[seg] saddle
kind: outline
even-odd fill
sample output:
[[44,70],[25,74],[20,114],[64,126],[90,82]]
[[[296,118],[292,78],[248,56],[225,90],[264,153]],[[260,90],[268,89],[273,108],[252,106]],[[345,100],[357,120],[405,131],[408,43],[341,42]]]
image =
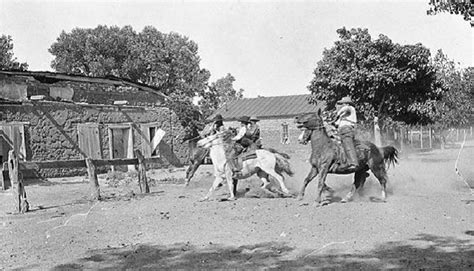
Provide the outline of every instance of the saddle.
[[[343,146],[341,138],[337,131],[336,127],[328,122],[324,122],[324,126],[328,135],[335,144],[336,146],[336,163],[333,164],[329,170],[334,171],[338,168],[343,168],[348,165],[347,156]],[[354,146],[359,160],[363,158],[370,151],[370,147],[365,144],[356,138],[354,141]]]
[[243,162],[251,159],[255,159],[257,158],[256,151],[254,150],[248,150],[250,151],[245,151],[241,153],[235,157],[238,167],[238,168],[242,168],[243,164]]

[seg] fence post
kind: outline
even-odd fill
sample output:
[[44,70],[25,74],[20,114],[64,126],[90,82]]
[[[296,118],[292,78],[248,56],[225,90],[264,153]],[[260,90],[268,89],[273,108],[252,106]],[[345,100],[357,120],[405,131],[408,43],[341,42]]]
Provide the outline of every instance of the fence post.
[[8,162],[0,164],[0,185],[2,186],[2,190],[6,190],[6,185],[5,180],[3,175],[6,170],[7,167],[8,169]]
[[26,198],[26,193],[21,175],[18,168],[19,164],[19,160],[14,150],[10,150],[8,156],[8,163],[9,175],[12,187],[12,192],[14,200],[15,211],[20,213],[24,213],[29,211],[29,204]]
[[421,125],[420,128],[420,148],[423,149],[423,130]]
[[88,156],[85,160],[87,167],[88,176],[90,185],[90,199],[93,200],[99,200],[101,199],[100,194],[100,190],[97,175],[96,167],[93,162],[94,161],[90,158]]
[[137,157],[138,161],[138,180],[141,193],[150,193],[150,191],[147,180],[146,173],[146,164],[145,159],[143,155],[140,151],[141,150],[135,150],[135,156]]
[[430,125],[429,128],[429,148],[432,149],[432,129]]

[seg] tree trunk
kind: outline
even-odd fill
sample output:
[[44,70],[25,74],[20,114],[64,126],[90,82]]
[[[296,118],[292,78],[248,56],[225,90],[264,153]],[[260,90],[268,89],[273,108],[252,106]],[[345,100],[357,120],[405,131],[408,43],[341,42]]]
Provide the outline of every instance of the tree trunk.
[[379,127],[378,117],[374,117],[374,141],[375,145],[380,146],[382,145],[381,138],[380,125]]

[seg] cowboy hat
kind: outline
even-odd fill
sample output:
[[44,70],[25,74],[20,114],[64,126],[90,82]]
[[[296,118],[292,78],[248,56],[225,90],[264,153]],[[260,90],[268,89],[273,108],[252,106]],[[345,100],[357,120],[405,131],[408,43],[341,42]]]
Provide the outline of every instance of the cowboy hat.
[[348,96],[346,96],[342,98],[336,103],[341,104],[351,104],[353,103],[350,97]]
[[237,120],[237,121],[246,123],[250,123],[250,118],[247,116],[242,116],[238,119]]
[[261,121],[255,116],[251,116],[250,119],[250,121],[255,121],[256,122]]
[[223,121],[223,118],[221,114],[217,114],[212,120],[213,121]]

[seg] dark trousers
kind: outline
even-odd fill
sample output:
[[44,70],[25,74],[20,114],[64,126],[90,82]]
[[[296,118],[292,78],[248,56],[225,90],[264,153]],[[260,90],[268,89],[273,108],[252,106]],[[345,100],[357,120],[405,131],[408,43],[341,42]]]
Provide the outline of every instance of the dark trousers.
[[348,126],[342,126],[344,127],[339,127],[338,132],[341,138],[343,147],[347,157],[348,163],[350,165],[358,166],[358,160],[357,155],[354,144],[355,132],[354,127]]

